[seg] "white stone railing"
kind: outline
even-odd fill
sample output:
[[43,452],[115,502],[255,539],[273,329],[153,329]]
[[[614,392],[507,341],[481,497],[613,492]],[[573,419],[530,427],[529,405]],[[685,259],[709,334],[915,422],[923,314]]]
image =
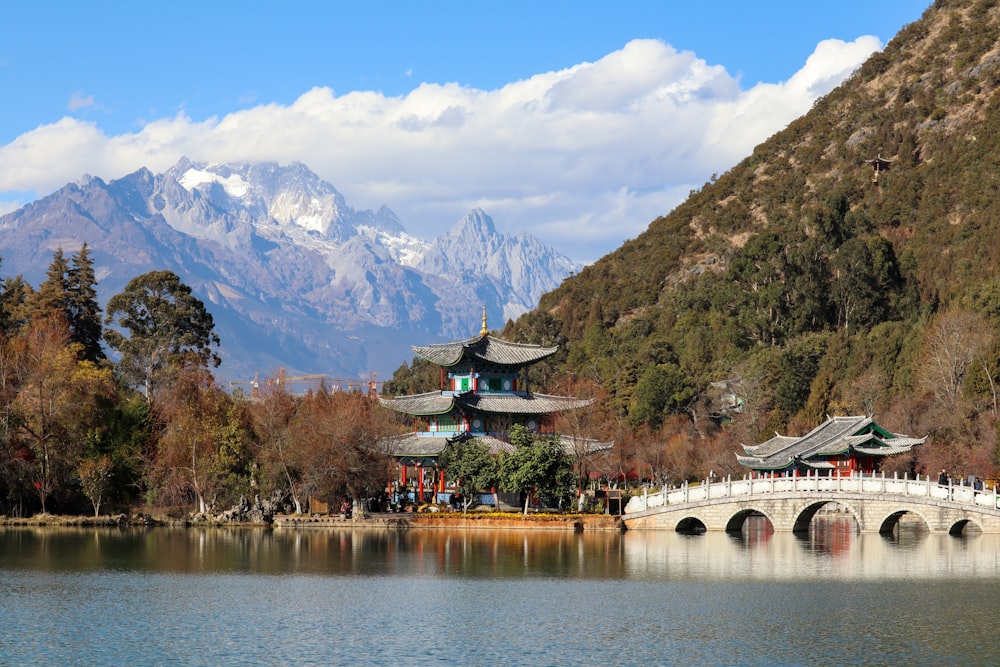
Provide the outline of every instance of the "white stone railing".
[[996,489],[976,489],[970,486],[949,484],[941,485],[931,478],[887,477],[882,475],[822,476],[818,475],[796,476],[774,476],[733,479],[729,477],[719,481],[706,480],[692,486],[686,482],[680,486],[651,493],[645,488],[642,495],[631,497],[625,509],[625,515],[659,508],[724,498],[747,499],[760,495],[789,492],[799,492],[902,496],[907,497],[922,497],[982,508],[1000,509],[1000,503]]

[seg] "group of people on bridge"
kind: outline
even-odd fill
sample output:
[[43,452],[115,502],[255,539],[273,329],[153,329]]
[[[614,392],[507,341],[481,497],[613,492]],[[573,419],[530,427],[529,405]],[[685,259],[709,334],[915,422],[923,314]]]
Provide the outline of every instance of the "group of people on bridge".
[[956,483],[946,469],[942,468],[938,476],[938,484],[942,486],[956,485],[961,486],[972,486],[977,491],[983,490],[983,482],[982,478],[975,476],[970,476],[967,478],[960,478]]

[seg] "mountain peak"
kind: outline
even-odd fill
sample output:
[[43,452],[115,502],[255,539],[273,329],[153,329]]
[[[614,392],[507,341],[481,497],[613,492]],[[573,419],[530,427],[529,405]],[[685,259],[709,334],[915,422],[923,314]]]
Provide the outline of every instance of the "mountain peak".
[[102,302],[119,292],[129,280],[154,268],[175,271],[209,307],[223,342],[221,376],[231,380],[284,366],[289,372],[326,373],[333,377],[362,377],[373,371],[384,378],[412,356],[411,343],[425,339],[451,340],[468,337],[469,322],[478,323],[485,303],[490,321],[500,322],[535,305],[540,294],[553,288],[569,273],[569,261],[533,240],[515,241],[497,232],[492,220],[481,208],[470,211],[453,229],[453,233],[430,243],[407,235],[398,217],[384,204],[375,211],[352,209],[337,190],[301,163],[198,163],[185,158],[163,173],[154,175],[145,168],[108,184],[88,177],[0,219],[0,250],[4,272],[39,283],[56,247],[75,248],[86,241],[93,253]]
[[477,207],[471,210],[449,230],[447,236],[455,238],[471,238],[488,239],[497,236],[497,232],[492,218],[481,209]]

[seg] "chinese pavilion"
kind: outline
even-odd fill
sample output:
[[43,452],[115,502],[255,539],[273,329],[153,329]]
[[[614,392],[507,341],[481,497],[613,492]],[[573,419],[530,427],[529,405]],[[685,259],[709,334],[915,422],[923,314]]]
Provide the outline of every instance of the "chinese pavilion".
[[856,472],[870,473],[876,472],[886,457],[906,453],[914,446],[924,443],[927,438],[916,438],[892,433],[877,424],[870,416],[832,417],[802,437],[777,436],[754,446],[743,445],[746,456],[736,455],[740,464],[758,472],[786,474],[800,474],[813,471],[829,475],[849,475]]
[[[412,347],[415,354],[440,367],[442,390],[380,400],[383,405],[399,412],[413,416],[413,432],[390,439],[388,449],[400,467],[400,483],[405,486],[410,483],[417,489],[417,497],[423,498],[425,487],[442,494],[445,489],[445,471],[436,468],[437,458],[450,441],[474,437],[479,439],[495,454],[514,449],[506,438],[511,425],[520,424],[535,433],[555,435],[554,416],[558,412],[589,406],[592,400],[542,394],[532,391],[525,371],[531,365],[554,355],[559,348],[509,342],[489,335],[484,307],[482,327],[479,335],[463,341]],[[610,444],[588,441],[583,445],[590,451],[606,449]],[[558,436],[567,448],[581,444],[566,436]]]

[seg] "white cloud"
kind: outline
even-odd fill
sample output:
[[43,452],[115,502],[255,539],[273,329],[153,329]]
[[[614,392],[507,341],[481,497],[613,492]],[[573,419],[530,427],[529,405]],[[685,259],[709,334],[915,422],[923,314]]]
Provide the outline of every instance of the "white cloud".
[[96,101],[92,95],[85,95],[81,92],[74,92],[71,96],[68,105],[68,110],[73,111],[94,106]]
[[838,40],[827,40],[820,42],[803,67],[786,82],[774,84],[760,83],[731,102],[722,102],[714,108],[712,126],[704,138],[706,151],[714,155],[728,156],[723,163],[731,166],[750,153],[757,144],[809,111],[816,99],[830,92],[853,72],[870,55],[882,46],[876,37],[865,36],[848,43]]
[[475,205],[484,207],[505,231],[527,230],[576,259],[593,260],[640,233],[652,219],[667,212],[713,173],[725,171],[752,150],[754,146],[809,109],[815,99],[838,84],[880,45],[875,38],[863,37],[853,42],[822,41],[799,72],[783,83],[761,83],[744,92],[729,72],[656,40],[637,40],[599,60],[513,82],[495,90],[479,90],[455,84],[421,84],[405,96],[388,97],[376,92],[353,92],[338,97],[330,88],[313,88],[290,105],[265,104],[197,122],[183,114],[146,123],[138,132],[107,137],[96,124],[68,118],[26,133],[0,149],[0,201],[8,191],[47,193],[87,173],[107,179],[118,178],[143,166],[161,172],[183,156],[199,161],[264,160],[303,162],[340,190],[355,208],[374,208],[384,203],[395,211],[412,234],[428,238],[443,232]]

